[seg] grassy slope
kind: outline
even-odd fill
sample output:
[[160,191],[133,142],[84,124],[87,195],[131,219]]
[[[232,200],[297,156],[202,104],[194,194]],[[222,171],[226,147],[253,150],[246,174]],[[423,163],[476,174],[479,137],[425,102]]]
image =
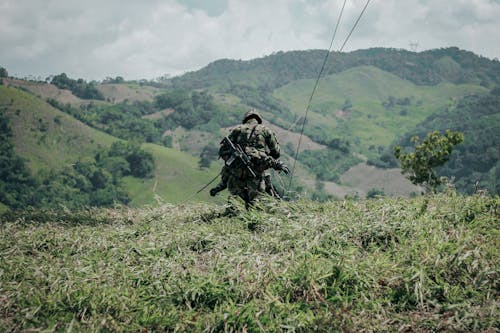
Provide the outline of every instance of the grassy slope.
[[[7,114],[11,120],[14,134],[14,143],[16,151],[19,155],[27,160],[30,167],[35,172],[41,169],[57,169],[81,159],[92,159],[99,147],[108,147],[118,139],[89,127],[70,116],[52,107],[36,96],[12,87],[0,86],[0,107],[6,108]],[[155,178],[145,180],[131,178],[125,179],[125,187],[131,193],[132,205],[155,204],[153,186],[158,194],[164,201],[179,202],[206,183],[217,174],[219,166],[214,163],[213,167],[206,171],[198,170],[198,160],[185,153],[150,144],[145,144],[144,148],[153,153],[156,163]],[[195,200],[212,200],[205,191],[191,199]]]
[[[414,127],[429,115],[438,111],[450,103],[450,99],[470,93],[476,93],[487,92],[487,89],[476,85],[457,85],[445,83],[434,86],[418,86],[377,68],[368,66],[363,66],[350,69],[339,74],[326,77],[321,80],[310,110],[308,127],[323,126],[329,132],[348,139],[353,143],[358,139],[360,152],[367,154],[367,149],[370,145],[381,146],[388,146],[396,136],[403,134]],[[297,80],[275,91],[275,96],[285,102],[290,107],[291,111],[299,116],[303,116],[306,105],[314,83],[314,80]],[[401,98],[408,97],[412,99],[412,105],[408,107],[408,115],[399,114],[400,109],[386,110],[381,103],[390,96]],[[336,115],[341,109],[346,99],[350,99],[353,105],[351,110],[343,118]],[[422,100],[422,105],[415,105],[418,100]]]
[[210,205],[164,206],[153,209],[96,210],[79,212],[27,212],[5,218],[0,224],[0,331],[72,330],[81,331],[246,331],[390,331],[413,332],[446,331],[495,331],[500,323],[498,279],[499,219],[499,198],[467,197],[451,194],[409,199],[387,199],[363,201],[335,201],[321,204],[304,201],[269,206],[263,211],[249,211],[232,218],[217,216],[222,207]]
[[13,139],[16,151],[19,155],[27,160],[32,170],[36,171],[42,168],[58,168],[81,159],[92,158],[99,146],[108,147],[117,139],[104,133],[91,128],[68,115],[54,108],[39,98],[33,95],[12,87],[0,86],[0,105],[7,109],[7,114],[11,120],[14,135]]
[[160,90],[156,88],[148,86],[141,86],[137,84],[127,83],[120,84],[101,84],[96,87],[105,97],[108,100],[115,103],[119,103],[126,100],[131,102],[134,101],[152,101],[156,95],[160,93]]
[[216,185],[219,180],[215,181],[209,188],[194,196],[192,195],[196,192],[217,175],[220,170],[221,165],[218,163],[213,163],[210,169],[202,170],[198,169],[198,159],[187,154],[176,150],[151,144],[146,144],[142,147],[154,155],[156,164],[155,176],[150,179],[140,179],[129,177],[125,178],[125,185],[132,194],[131,206],[139,206],[156,202],[157,200],[165,202],[179,203],[189,198],[192,201],[218,201],[223,200],[222,195],[213,200],[209,195],[207,190]]

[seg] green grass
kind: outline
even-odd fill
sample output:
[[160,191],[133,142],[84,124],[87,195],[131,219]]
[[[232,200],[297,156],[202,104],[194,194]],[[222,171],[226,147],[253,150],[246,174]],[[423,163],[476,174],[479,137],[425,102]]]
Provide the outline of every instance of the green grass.
[[81,159],[90,158],[95,154],[100,147],[108,147],[118,139],[89,127],[70,116],[52,107],[44,101],[33,95],[12,87],[0,86],[0,107],[6,108],[6,114],[10,118],[13,131],[13,139],[16,153],[27,160],[31,169],[37,171],[43,168],[57,169]]
[[[176,150],[152,144],[144,144],[143,147],[146,151],[151,152],[155,158],[156,169],[154,178],[148,179],[140,179],[129,177],[125,179],[126,188],[132,193],[132,200],[130,204],[137,207],[146,204],[156,203],[157,201],[162,202],[178,203],[188,199],[198,201],[221,201],[220,196],[215,199],[211,198],[208,193],[210,187],[195,196],[195,193],[217,175],[222,165],[219,163],[213,163],[210,169],[199,170],[198,165],[198,159],[187,154]],[[212,185],[213,188],[218,182],[218,178]]]
[[[322,78],[311,105],[308,117],[309,121],[306,131],[317,127],[338,137],[347,139],[356,145],[359,152],[369,155],[368,146],[387,146],[398,136],[403,134],[412,129],[428,116],[441,110],[452,103],[453,98],[473,93],[486,93],[487,89],[478,85],[465,84],[459,85],[448,83],[443,83],[436,86],[419,86],[377,68],[368,66],[359,66],[337,74]],[[314,83],[314,80],[298,80],[276,90],[274,95],[286,103],[294,114],[302,117]],[[388,110],[381,104],[390,96],[397,98],[403,98],[407,97],[411,99],[411,105],[404,107],[397,107]],[[352,106],[345,119],[340,119],[336,114],[343,106],[346,99],[351,100]],[[401,114],[402,109],[406,110],[406,114]]]
[[9,207],[5,205],[2,203],[0,203],[0,215],[5,213],[9,211]]
[[[85,125],[74,118],[52,107],[44,101],[31,94],[12,87],[0,86],[0,108],[5,108],[13,129],[13,141],[16,153],[26,159],[31,170],[35,173],[43,169],[59,169],[80,160],[93,160],[96,152],[102,147],[108,147],[119,139]],[[153,154],[156,166],[155,177],[150,179],[140,179],[129,177],[124,180],[125,189],[130,193],[132,199],[131,206],[147,205],[155,205],[159,202],[180,202],[189,197],[196,201],[207,201],[216,202],[222,199],[212,199],[206,190],[199,194],[191,197],[196,191],[211,180],[220,171],[221,163],[212,163],[212,167],[207,170],[199,170],[198,165],[198,159],[186,153],[152,144],[143,144],[144,149]]]
[[285,331],[454,331],[495,331],[499,328],[498,298],[499,198],[450,194],[424,198],[359,201],[335,201],[322,204],[307,201],[269,204],[262,210],[252,210],[231,218],[220,215],[224,207],[206,204],[164,205],[159,208],[69,211],[27,211],[3,217],[0,228],[0,331],[204,331],[276,332]]

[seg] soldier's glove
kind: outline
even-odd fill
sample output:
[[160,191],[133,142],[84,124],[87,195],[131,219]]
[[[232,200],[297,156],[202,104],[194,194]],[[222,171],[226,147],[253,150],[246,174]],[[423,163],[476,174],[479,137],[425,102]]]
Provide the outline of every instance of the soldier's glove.
[[282,161],[276,161],[276,163],[274,167],[274,169],[278,171],[282,171],[286,174],[289,174],[290,171],[287,165]]
[[214,196],[219,192],[217,188],[211,188],[209,192],[212,197]]

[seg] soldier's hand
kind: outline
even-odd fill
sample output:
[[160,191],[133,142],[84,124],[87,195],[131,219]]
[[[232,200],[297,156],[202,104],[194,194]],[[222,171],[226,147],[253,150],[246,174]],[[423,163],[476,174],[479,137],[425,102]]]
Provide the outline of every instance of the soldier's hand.
[[216,188],[214,188],[210,189],[210,192],[209,192],[211,196],[215,196],[218,192]]
[[286,174],[289,174],[290,171],[287,165],[282,161],[277,161],[275,170],[282,171]]

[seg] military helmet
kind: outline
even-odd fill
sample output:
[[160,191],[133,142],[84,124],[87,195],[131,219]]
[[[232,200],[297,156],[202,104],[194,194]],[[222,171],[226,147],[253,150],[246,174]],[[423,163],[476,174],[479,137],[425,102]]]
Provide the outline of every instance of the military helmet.
[[262,118],[258,112],[255,109],[251,109],[244,115],[242,123],[246,123],[249,119],[253,118],[256,119],[259,124],[262,124]]

